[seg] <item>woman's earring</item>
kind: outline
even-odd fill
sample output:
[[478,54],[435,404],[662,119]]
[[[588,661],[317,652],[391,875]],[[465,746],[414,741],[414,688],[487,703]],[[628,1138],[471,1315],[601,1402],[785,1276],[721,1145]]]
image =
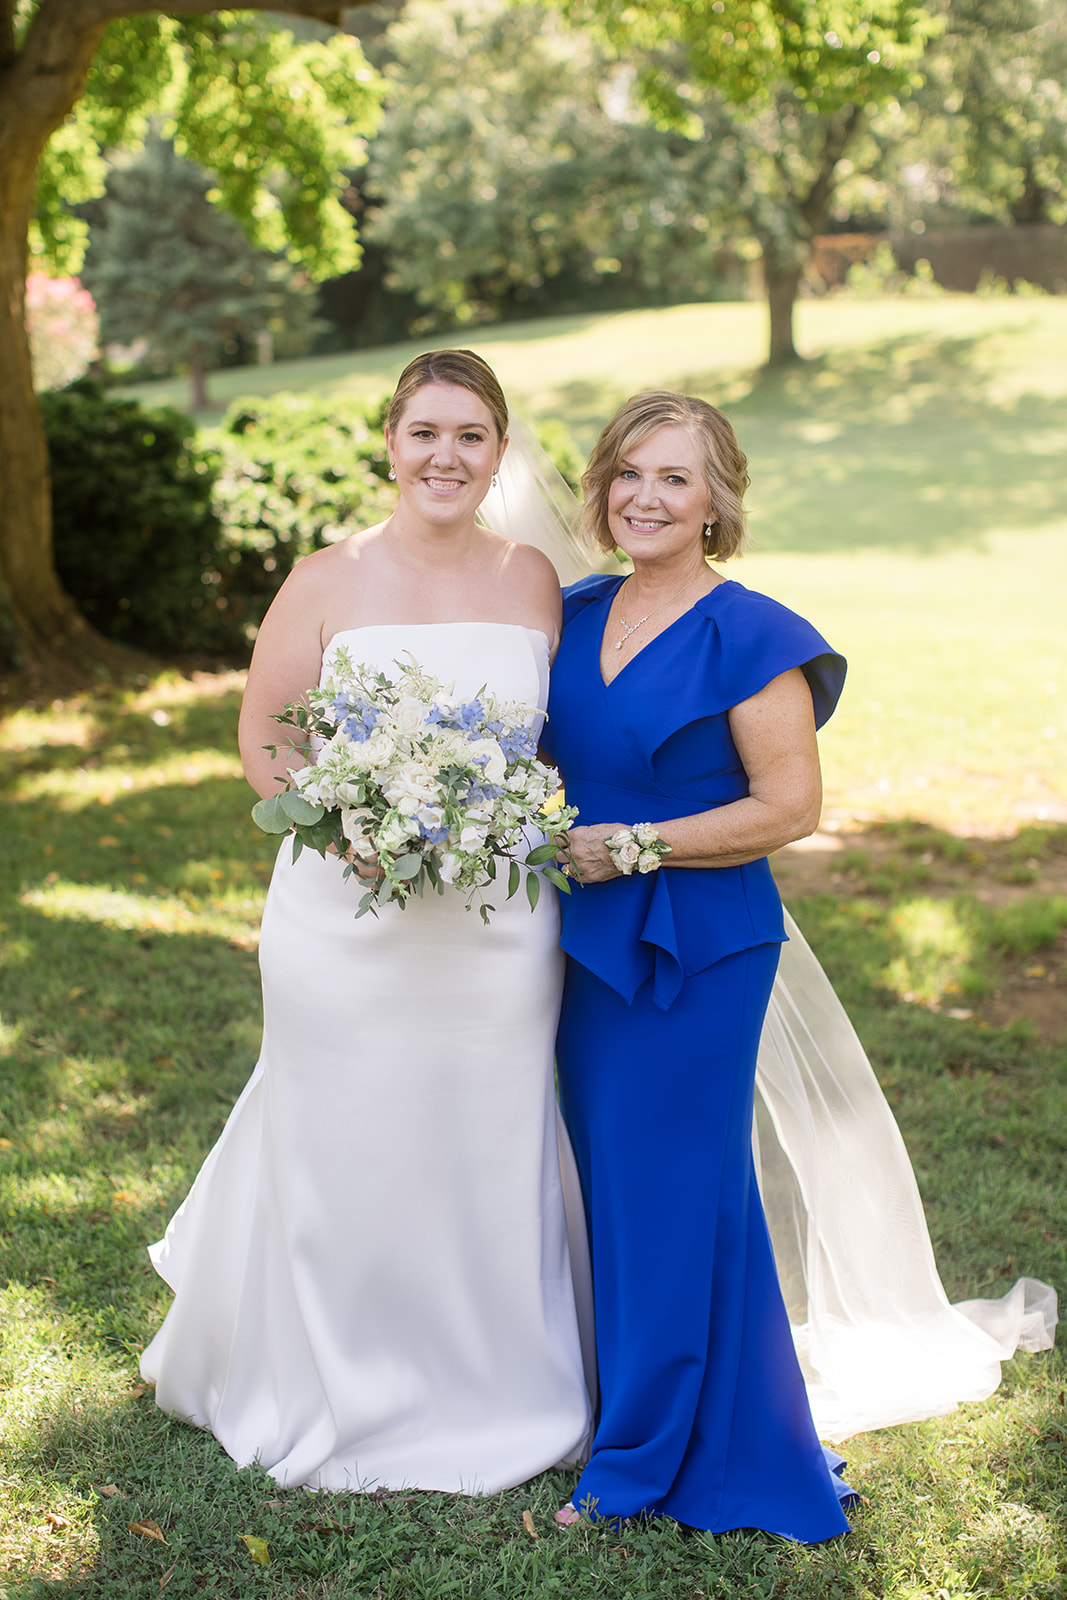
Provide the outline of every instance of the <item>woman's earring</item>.
[[495,490],[498,486],[498,475],[494,472],[491,479],[491,487]]
[[388,478],[391,482],[396,480],[396,474],[395,467],[391,461],[390,463],[388,474]]

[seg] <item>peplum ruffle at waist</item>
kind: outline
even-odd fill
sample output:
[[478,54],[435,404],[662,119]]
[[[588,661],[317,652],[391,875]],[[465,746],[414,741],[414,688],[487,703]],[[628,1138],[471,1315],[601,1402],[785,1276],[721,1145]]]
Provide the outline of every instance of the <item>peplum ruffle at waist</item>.
[[[561,945],[566,952],[630,1002],[643,983],[653,978],[653,999],[660,1009],[667,1010],[679,993],[684,979],[745,948],[786,941],[781,902],[767,859],[741,866],[701,869],[663,867],[652,874],[623,877],[586,887],[575,884],[570,895],[561,895]],[[714,807],[736,797],[732,794],[705,797],[654,794],[577,781],[568,787],[567,800],[579,805],[581,824],[612,820],[660,822]]]

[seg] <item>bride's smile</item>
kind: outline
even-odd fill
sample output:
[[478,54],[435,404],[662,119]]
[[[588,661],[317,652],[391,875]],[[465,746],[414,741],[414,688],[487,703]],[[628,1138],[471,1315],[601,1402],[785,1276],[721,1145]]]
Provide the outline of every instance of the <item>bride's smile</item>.
[[467,389],[453,384],[433,383],[421,387],[416,402],[394,428],[386,428],[386,439],[391,465],[402,497],[397,514],[405,521],[409,512],[436,525],[445,518],[450,527],[454,520],[471,519],[486,494],[504,450],[489,408]]

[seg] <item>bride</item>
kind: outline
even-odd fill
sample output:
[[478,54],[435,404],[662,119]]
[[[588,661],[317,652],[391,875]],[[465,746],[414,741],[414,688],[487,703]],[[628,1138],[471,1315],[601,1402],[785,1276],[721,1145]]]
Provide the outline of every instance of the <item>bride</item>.
[[[454,890],[355,920],[359,889],[343,880],[343,862],[305,851],[295,864],[286,838],[276,863],[261,929],[264,1029],[261,1059],[187,1198],[151,1257],[176,1298],[141,1364],[162,1408],[210,1429],[239,1465],[259,1461],[281,1484],[355,1490],[407,1486],[473,1493],[509,1487],[579,1453],[590,1426],[559,1163],[552,1066],[561,977],[556,896],[544,894],[532,915],[524,894],[500,904],[487,927]],[[439,351],[416,358],[399,378],[385,433],[400,500],[388,520],[308,557],[293,570],[263,622],[250,669],[239,729],[244,772],[261,797],[275,792],[293,755],[281,748],[275,714],[320,679],[337,647],[386,672],[408,655],[467,697],[482,689],[543,709],[561,614],[558,580],[546,556],[475,523],[508,444],[507,403],[489,366],[468,351]]]

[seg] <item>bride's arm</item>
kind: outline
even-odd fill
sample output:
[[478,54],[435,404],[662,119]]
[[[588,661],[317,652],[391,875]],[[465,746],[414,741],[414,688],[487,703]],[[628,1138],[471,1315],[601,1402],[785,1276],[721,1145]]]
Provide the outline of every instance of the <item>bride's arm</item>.
[[[709,811],[656,824],[660,836],[671,846],[671,854],[664,859],[664,866],[713,868],[747,864],[813,832],[819,820],[822,790],[811,693],[800,669],[793,669],[776,678],[756,695],[732,708],[729,714],[731,734],[749,779],[749,795]],[[620,827],[647,819],[636,816],[626,821],[572,829],[569,840],[574,862],[584,882],[599,882],[618,875],[602,841]]]
[[[290,573],[263,620],[256,640],[241,709],[238,736],[242,764],[247,780],[261,797],[279,792],[287,768],[303,766],[303,758],[288,747],[295,732],[273,720],[286,704],[298,701],[319,678],[323,646],[322,633],[325,593],[316,555],[307,557]],[[273,759],[264,747],[275,744],[278,752]]]

